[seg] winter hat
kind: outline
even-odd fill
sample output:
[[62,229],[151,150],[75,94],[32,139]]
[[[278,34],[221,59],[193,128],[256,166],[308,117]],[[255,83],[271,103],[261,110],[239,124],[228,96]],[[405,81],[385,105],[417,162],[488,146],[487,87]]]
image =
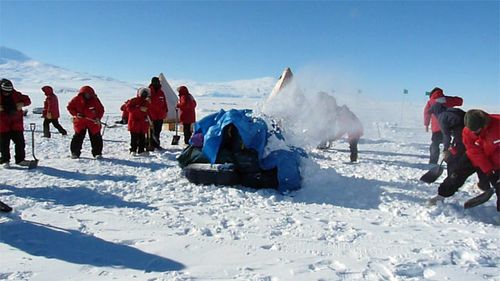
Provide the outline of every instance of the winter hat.
[[89,86],[84,86],[80,88],[79,93],[80,94],[84,94],[95,95],[95,92],[93,88]]
[[177,90],[179,93],[179,95],[185,95],[189,94],[188,88],[185,86],[179,86],[177,89]]
[[468,111],[467,112],[464,117],[464,123],[467,128],[472,131],[476,131],[479,129],[483,128],[488,124],[489,120],[489,115],[485,112],[481,110],[477,109],[472,109]]
[[45,85],[47,86],[43,86],[41,89],[46,95],[55,93],[53,92],[53,88],[51,86]]
[[160,84],[160,81],[158,77],[152,77],[151,82],[151,84],[154,84],[152,85],[156,84]]
[[147,97],[151,96],[151,93],[149,88],[146,88],[142,87],[137,90],[137,96],[140,97]]
[[8,92],[14,91],[13,90],[13,85],[11,81],[7,79],[2,79],[0,83],[0,86],[1,90]]

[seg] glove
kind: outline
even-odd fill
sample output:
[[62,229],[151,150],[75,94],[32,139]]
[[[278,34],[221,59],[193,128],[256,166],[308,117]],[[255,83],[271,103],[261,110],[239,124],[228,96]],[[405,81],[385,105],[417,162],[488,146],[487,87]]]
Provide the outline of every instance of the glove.
[[425,131],[428,132],[429,132],[429,126],[425,126]]
[[148,110],[148,107],[144,106],[141,106],[140,109],[140,111],[145,112]]
[[52,117],[51,113],[47,113],[46,115],[46,119],[52,119]]
[[83,114],[79,113],[77,113],[76,117],[79,118],[84,118],[85,116]]
[[22,108],[24,105],[24,103],[20,102],[21,103],[17,103],[16,106],[17,110],[22,110]]

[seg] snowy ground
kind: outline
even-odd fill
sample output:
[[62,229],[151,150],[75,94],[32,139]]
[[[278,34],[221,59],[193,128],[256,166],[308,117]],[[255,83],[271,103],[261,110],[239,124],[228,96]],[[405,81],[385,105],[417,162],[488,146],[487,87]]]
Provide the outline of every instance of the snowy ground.
[[[25,128],[31,121],[39,124],[35,135],[36,155],[40,160],[39,169],[25,170],[15,167],[0,171],[0,199],[15,208],[15,213],[0,216],[0,280],[350,280],[500,280],[500,220],[493,201],[466,211],[462,208],[463,201],[479,192],[474,187],[477,178],[473,175],[455,196],[434,207],[426,207],[426,200],[436,193],[437,184],[429,185],[419,182],[418,178],[429,169],[427,162],[429,135],[424,132],[419,121],[406,126],[364,119],[367,134],[360,144],[360,164],[347,164],[348,144],[339,140],[332,149],[322,151],[308,147],[309,159],[302,165],[303,189],[288,195],[282,195],[272,190],[193,185],[183,177],[175,159],[183,147],[169,145],[173,132],[162,132],[162,138],[165,151],[152,153],[150,157],[132,157],[127,153],[129,136],[125,126],[107,129],[104,136],[104,160],[91,159],[89,140],[85,140],[81,159],[69,159],[70,136],[64,137],[54,132],[52,139],[41,139],[41,119],[31,114],[25,119]],[[241,108],[254,106],[259,101],[245,98],[199,98],[199,115],[206,115],[220,108]],[[62,125],[71,132],[70,121],[61,103]],[[109,124],[118,119],[118,112],[110,110]],[[30,155],[31,136],[26,131],[27,154]]]

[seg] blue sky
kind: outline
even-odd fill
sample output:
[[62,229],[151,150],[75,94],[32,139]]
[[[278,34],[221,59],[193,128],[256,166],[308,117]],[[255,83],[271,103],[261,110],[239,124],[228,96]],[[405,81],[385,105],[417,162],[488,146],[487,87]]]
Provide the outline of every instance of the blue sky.
[[37,60],[79,71],[108,76],[131,82],[147,80],[153,74],[164,72],[173,79],[189,79],[202,82],[226,81],[279,76],[287,65],[297,72],[306,67],[341,73],[339,79],[347,79],[367,95],[386,97],[401,94],[404,88],[409,90],[408,98],[424,96],[425,91],[439,85],[449,95],[460,95],[480,104],[489,103],[500,104],[500,1],[188,1],[0,1],[0,45],[19,50]]

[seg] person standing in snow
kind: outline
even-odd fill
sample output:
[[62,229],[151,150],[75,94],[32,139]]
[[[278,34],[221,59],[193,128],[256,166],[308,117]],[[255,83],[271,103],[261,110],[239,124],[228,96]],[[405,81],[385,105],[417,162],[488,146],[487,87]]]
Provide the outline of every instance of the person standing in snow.
[[196,122],[196,116],[195,109],[197,104],[193,96],[189,92],[187,86],[181,86],[177,88],[179,95],[179,100],[176,106],[180,111],[180,122],[183,124],[184,142],[186,145],[188,144],[192,134],[192,124]]
[[22,108],[31,104],[31,101],[29,97],[15,90],[11,81],[7,79],[2,79],[0,82],[0,151],[1,155],[0,160],[0,164],[8,169],[11,156],[10,153],[10,145],[11,139],[15,146],[15,163],[22,166],[28,166],[30,162],[25,160],[25,144],[23,118],[24,116]]
[[485,191],[490,189],[490,185],[487,177],[481,170],[473,166],[466,154],[464,145],[462,139],[462,132],[465,126],[464,121],[465,112],[458,108],[449,108],[440,103],[436,103],[431,108],[429,113],[437,117],[443,138],[443,147],[442,157],[447,164],[447,176],[438,188],[438,194],[429,200],[429,205],[434,205],[439,201],[443,201],[445,197],[450,197],[455,194],[458,189],[464,184],[468,177],[477,172],[479,180],[478,186],[481,190]]
[[500,210],[500,114],[488,114],[487,112],[477,109],[472,109],[466,112],[464,120],[465,126],[463,133],[463,141],[466,149],[466,153],[474,166],[479,167],[482,172],[486,174],[492,187],[483,193],[489,199],[496,191],[497,200],[496,205],[498,213]]
[[[355,163],[358,159],[358,143],[360,139],[363,134],[363,127],[361,122],[353,112],[345,105],[338,107],[334,110],[335,114],[335,124],[336,130],[334,136],[321,144],[320,144],[319,148],[327,148],[326,143],[335,141],[341,138],[347,134],[349,144],[350,154],[350,161]],[[326,144],[323,146],[321,145]]]
[[68,104],[67,109],[72,116],[75,134],[74,135],[71,142],[70,148],[73,159],[80,157],[82,145],[87,131],[88,131],[92,149],[92,155],[97,159],[103,158],[102,157],[103,142],[101,132],[101,125],[100,121],[104,114],[104,108],[97,96],[93,88],[89,86],[84,86],[80,88],[79,92]]
[[158,77],[152,77],[149,87],[151,95],[151,105],[149,109],[149,113],[153,124],[153,134],[152,138],[153,142],[153,148],[160,150],[164,149],[160,145],[160,135],[162,128],[164,120],[167,116],[168,109],[165,95],[161,88],[161,84]]
[[442,89],[435,87],[430,93],[430,97],[424,108],[424,124],[426,132],[430,131],[429,130],[429,125],[430,123],[432,134],[431,139],[431,143],[429,148],[430,154],[429,164],[437,164],[439,158],[440,150],[440,145],[442,142],[442,135],[438,120],[437,120],[436,116],[432,115],[429,110],[434,104],[438,102],[443,104],[447,107],[461,106],[463,102],[462,98],[458,97],[445,96]]
[[49,125],[52,123],[57,130],[64,136],[67,135],[67,131],[62,127],[58,121],[59,117],[60,117],[58,99],[54,92],[52,87],[47,85],[41,88],[44,93],[46,98],[44,102],[44,108],[42,114],[43,119],[44,117],[43,128],[43,137],[49,138],[51,137]]
[[151,96],[149,88],[139,88],[137,92],[137,97],[133,98],[128,101],[126,105],[126,109],[129,114],[128,119],[128,129],[130,133],[131,137],[131,143],[130,151],[131,155],[144,154],[145,151],[146,141],[145,135],[149,129],[150,124],[149,109],[151,105]]

